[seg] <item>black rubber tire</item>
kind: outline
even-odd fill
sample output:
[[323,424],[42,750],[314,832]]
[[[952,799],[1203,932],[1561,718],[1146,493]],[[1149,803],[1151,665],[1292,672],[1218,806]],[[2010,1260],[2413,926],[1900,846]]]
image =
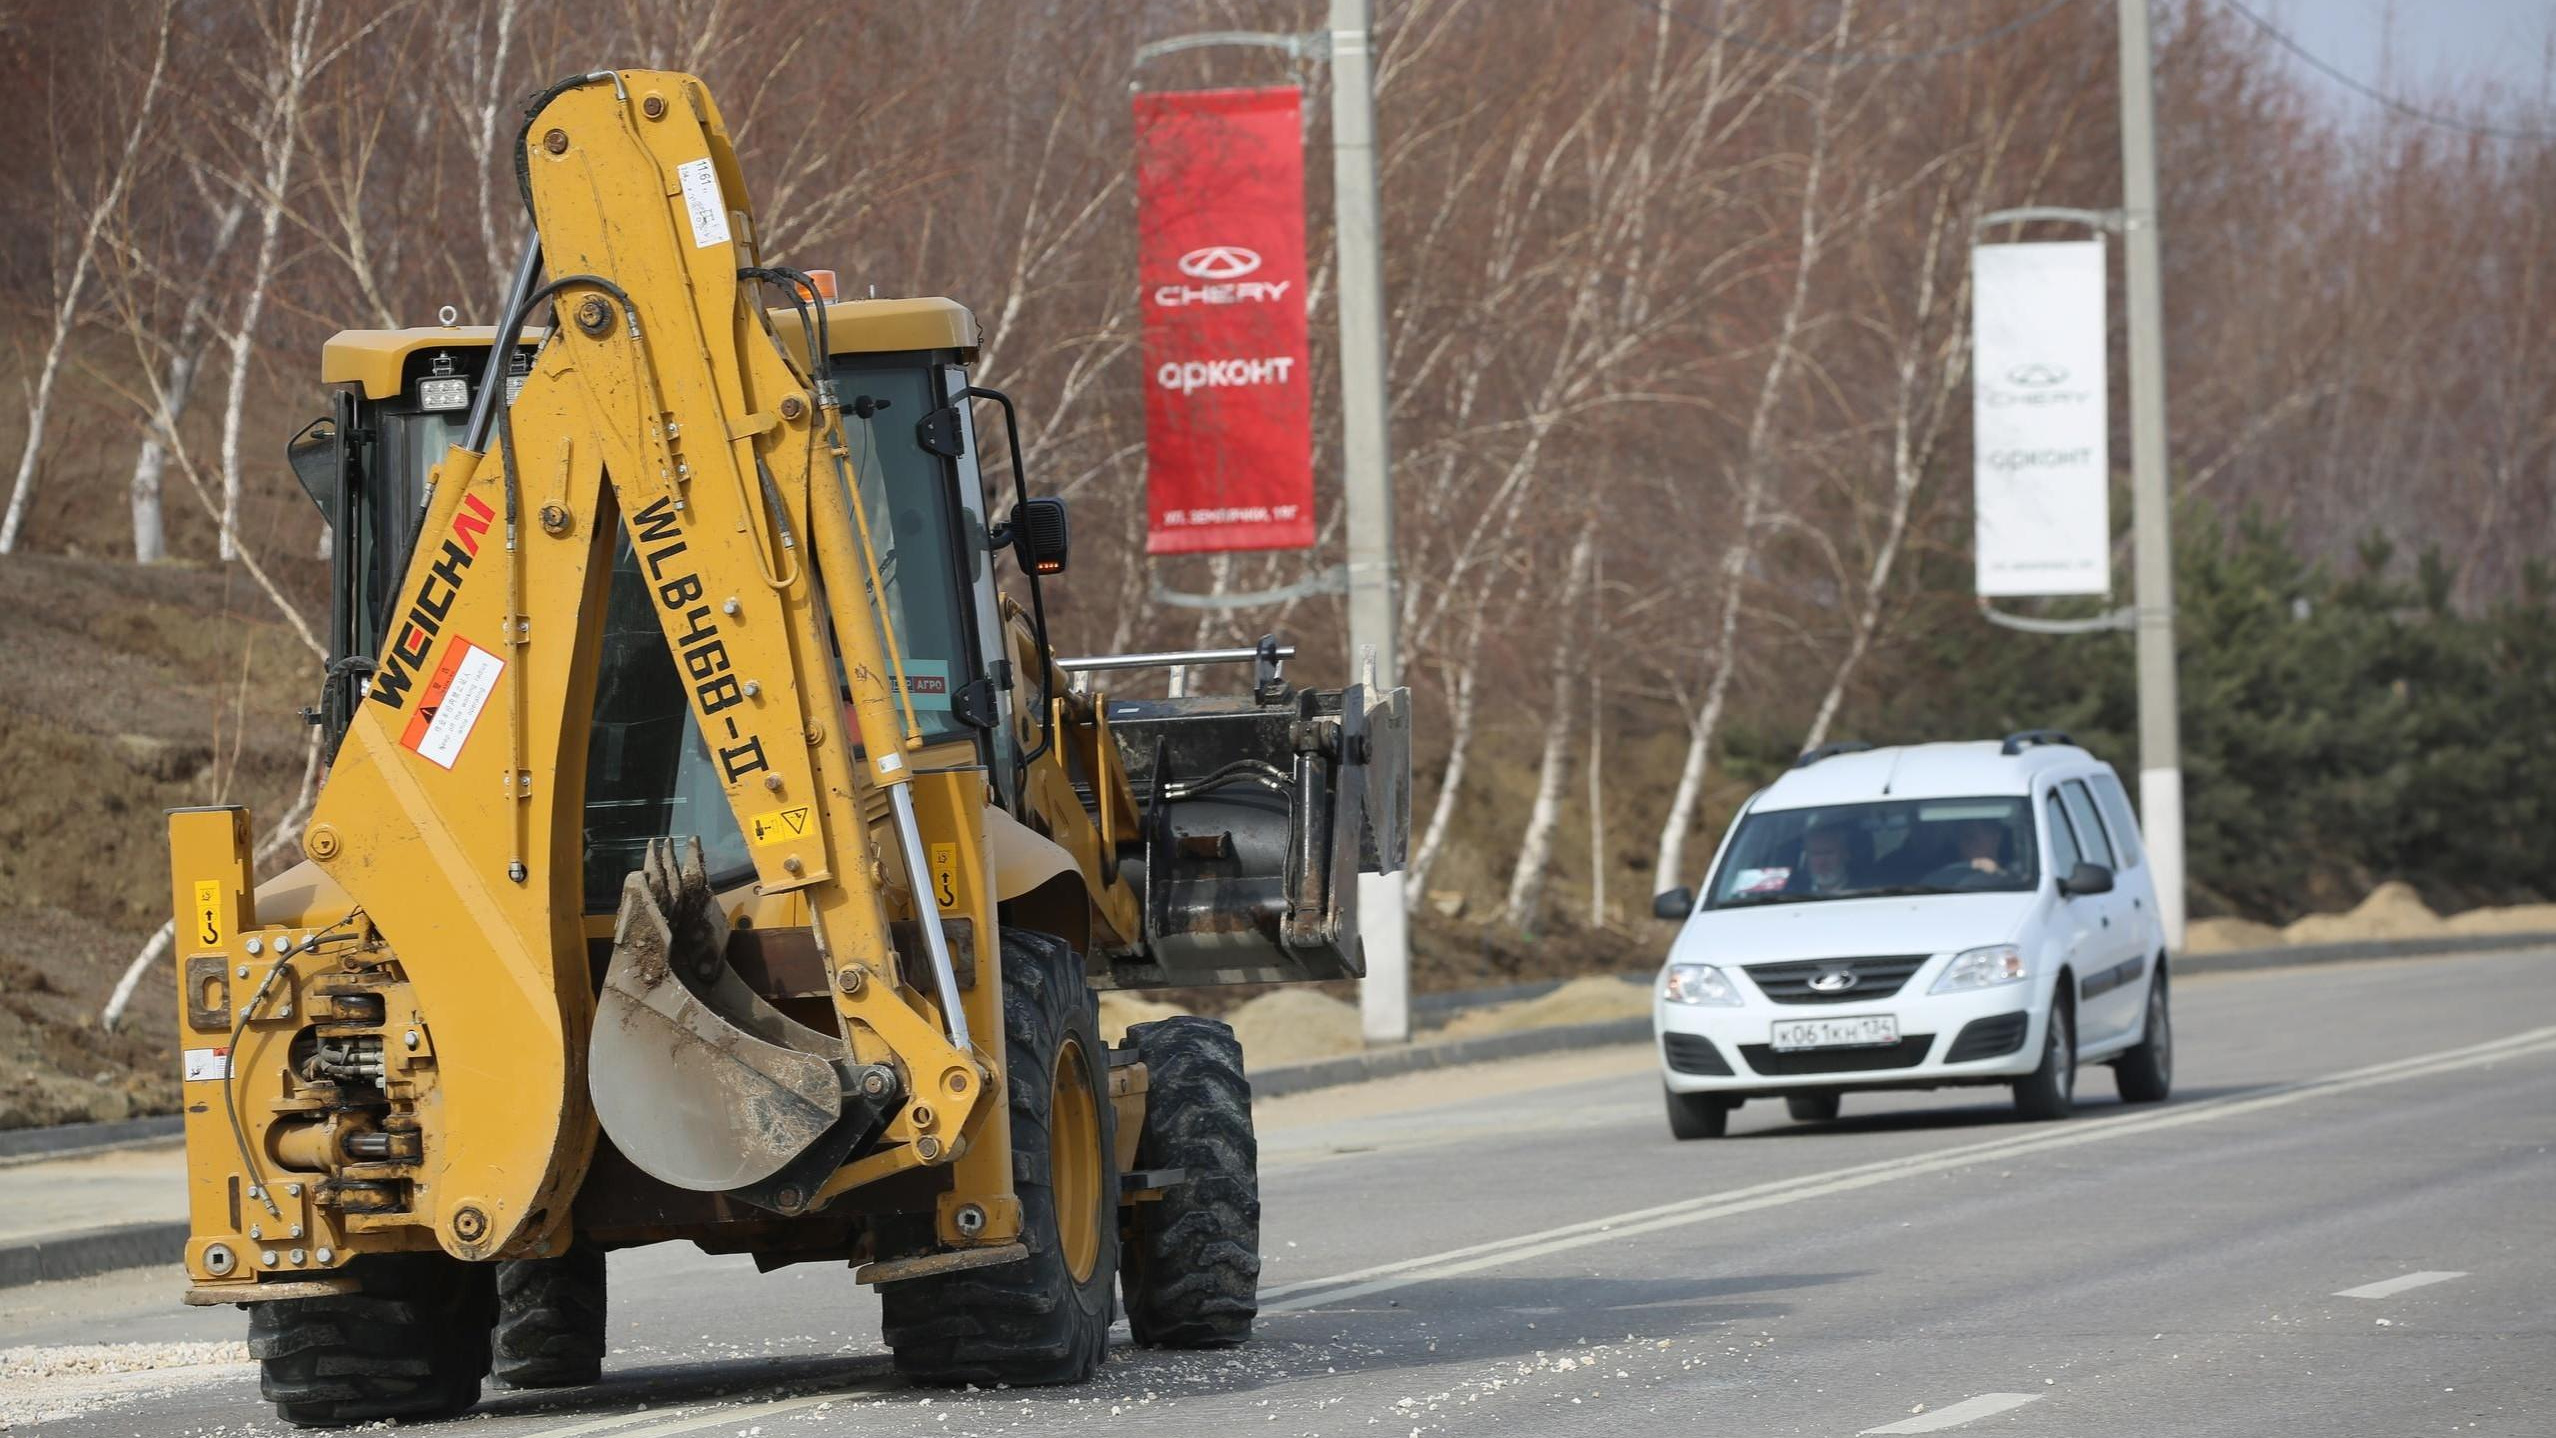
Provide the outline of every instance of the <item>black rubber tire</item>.
[[2070,1117],[2073,1111],[2073,1091],[2077,1070],[2072,1006],[2063,998],[2055,1002],[2047,1025],[2040,1064],[2031,1074],[2013,1084],[2014,1103],[2021,1118],[2034,1121],[2054,1121]]
[[2164,1101],[2171,1093],[2173,1070],[2173,1052],[2169,986],[2165,970],[2159,966],[2152,980],[2143,1039],[2114,1062],[2115,1080],[2120,1098],[2126,1103],[2151,1103]]
[[[926,1385],[1035,1386],[1079,1382],[1092,1377],[1104,1359],[1115,1307],[1119,1244],[1114,1118],[1108,1091],[1107,1051],[1099,1039],[1096,999],[1085,981],[1082,961],[1064,941],[1044,933],[1007,928],[1002,931],[1006,1066],[1015,1191],[1021,1203],[1026,1258],[1015,1262],[892,1283],[883,1288],[882,1330],[899,1372],[910,1381]],[[1050,1160],[1051,1085],[1057,1056],[1069,1036],[1080,1046],[1096,1109],[1100,1190],[1096,1260],[1088,1278],[1076,1281],[1064,1253]]]
[[1675,1138],[1683,1141],[1726,1136],[1732,1103],[1709,1094],[1682,1094],[1673,1090],[1664,1090],[1670,1129]]
[[1789,1117],[1798,1122],[1833,1122],[1841,1112],[1842,1095],[1834,1090],[1830,1092],[1787,1095],[1786,1101]]
[[1147,1105],[1135,1155],[1139,1169],[1183,1169],[1187,1176],[1156,1199],[1128,1205],[1121,1262],[1121,1289],[1133,1339],[1140,1345],[1173,1349],[1215,1349],[1238,1345],[1248,1338],[1256,1316],[1261,1211],[1250,1090],[1240,1043],[1226,1023],[1189,1015],[1131,1026],[1126,1037],[1148,1070]]
[[490,1334],[495,1315],[494,1267],[432,1252],[371,1255],[354,1258],[345,1270],[364,1284],[358,1293],[251,1304],[248,1349],[261,1365],[261,1390],[285,1422],[299,1428],[337,1427],[387,1418],[440,1418],[461,1414],[477,1404],[491,1360]]
[[580,1386],[600,1380],[606,1341],[607,1298],[605,1250],[591,1244],[577,1244],[558,1257],[500,1262],[496,1271],[497,1317],[492,1336],[493,1376],[506,1386],[522,1389]]

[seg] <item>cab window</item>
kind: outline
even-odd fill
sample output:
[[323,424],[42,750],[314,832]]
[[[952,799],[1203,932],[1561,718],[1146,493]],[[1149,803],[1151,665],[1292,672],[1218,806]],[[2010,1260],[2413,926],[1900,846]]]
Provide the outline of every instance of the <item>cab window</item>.
[[[844,433],[883,584],[915,720],[927,741],[975,735],[953,712],[955,690],[981,671],[969,617],[970,586],[982,555],[981,536],[961,520],[952,461],[921,446],[917,423],[940,406],[934,369],[913,364],[865,364],[856,356],[838,360],[834,372],[843,407]],[[831,470],[820,457],[820,477]]]
[[697,837],[703,846],[705,870],[715,889],[745,882],[752,874],[751,859],[731,805],[720,783],[626,530],[616,550],[599,655],[585,787],[583,887],[587,912],[611,912],[618,908],[624,876],[641,868],[649,841],[658,837]]

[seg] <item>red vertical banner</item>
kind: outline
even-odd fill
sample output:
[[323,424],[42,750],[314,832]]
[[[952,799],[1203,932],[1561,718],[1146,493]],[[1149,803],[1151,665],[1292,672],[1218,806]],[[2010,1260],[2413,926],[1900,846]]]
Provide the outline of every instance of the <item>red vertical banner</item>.
[[1314,541],[1302,139],[1298,88],[1144,93],[1135,98],[1147,437],[1148,553],[1169,554],[1310,547]]

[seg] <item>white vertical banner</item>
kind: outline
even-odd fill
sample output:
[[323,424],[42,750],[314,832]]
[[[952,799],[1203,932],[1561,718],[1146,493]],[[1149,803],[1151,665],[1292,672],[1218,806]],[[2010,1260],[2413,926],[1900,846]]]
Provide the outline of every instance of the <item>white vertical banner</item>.
[[1973,248],[1976,586],[1981,597],[2108,594],[2111,588],[2108,450],[2105,245],[2092,241],[1978,245]]

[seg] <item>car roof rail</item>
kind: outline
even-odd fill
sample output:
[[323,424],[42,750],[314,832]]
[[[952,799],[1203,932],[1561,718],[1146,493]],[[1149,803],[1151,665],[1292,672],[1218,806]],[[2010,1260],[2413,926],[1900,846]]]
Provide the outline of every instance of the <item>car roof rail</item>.
[[1843,754],[1870,751],[1874,746],[1868,742],[1856,740],[1848,740],[1823,744],[1800,755],[1793,767],[1797,769],[1809,767],[1825,759]]
[[2007,757],[2022,753],[2026,748],[2039,745],[2075,746],[2074,741],[2063,731],[2045,728],[2019,731],[2006,735],[2000,752]]

